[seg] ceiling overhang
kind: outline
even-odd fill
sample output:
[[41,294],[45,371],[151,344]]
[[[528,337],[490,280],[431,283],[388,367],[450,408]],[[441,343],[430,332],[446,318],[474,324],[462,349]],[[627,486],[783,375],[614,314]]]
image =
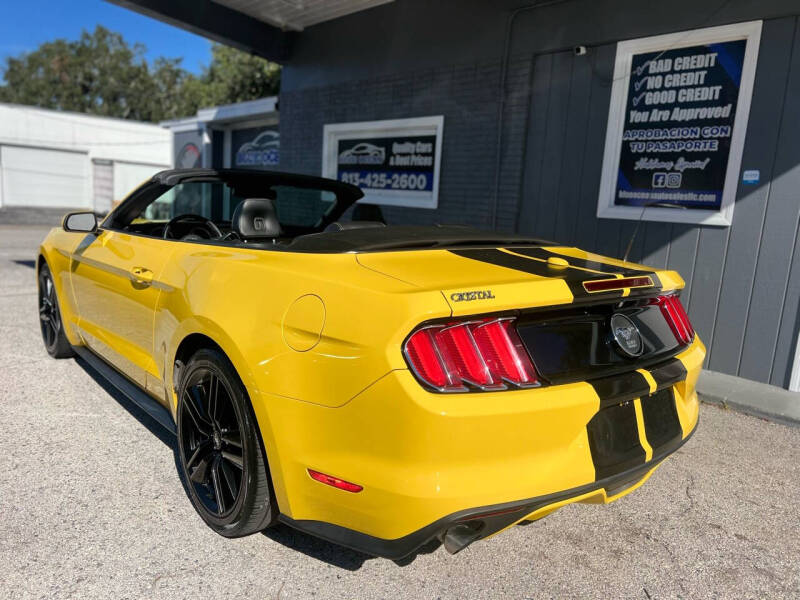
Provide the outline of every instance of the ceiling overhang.
[[390,2],[395,0],[169,0],[108,0],[116,4],[219,42],[263,57],[279,63],[290,59],[292,38],[304,28]]
[[285,30],[300,31],[307,27],[390,2],[395,0],[216,0],[219,4]]

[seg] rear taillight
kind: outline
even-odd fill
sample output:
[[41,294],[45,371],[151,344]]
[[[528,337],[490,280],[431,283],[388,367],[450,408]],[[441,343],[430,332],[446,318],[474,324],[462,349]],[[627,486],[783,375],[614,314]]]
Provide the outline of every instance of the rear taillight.
[[531,387],[539,384],[534,367],[515,330],[512,318],[485,319],[426,326],[413,333],[405,344],[404,353],[416,376],[430,387],[443,392],[461,392],[476,388],[485,391],[506,389],[510,386],[517,387]]
[[685,345],[691,343],[694,338],[695,333],[687,314],[677,295],[667,295],[656,298],[653,302],[658,305],[665,319],[669,325],[678,342]]

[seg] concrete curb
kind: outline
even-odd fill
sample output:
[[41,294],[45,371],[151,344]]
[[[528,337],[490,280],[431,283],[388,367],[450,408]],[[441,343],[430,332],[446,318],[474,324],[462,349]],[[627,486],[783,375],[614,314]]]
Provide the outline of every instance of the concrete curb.
[[767,420],[794,426],[800,426],[800,393],[790,391],[774,386],[712,371],[703,370],[698,378],[697,389],[701,401],[731,409],[743,413],[763,418]]

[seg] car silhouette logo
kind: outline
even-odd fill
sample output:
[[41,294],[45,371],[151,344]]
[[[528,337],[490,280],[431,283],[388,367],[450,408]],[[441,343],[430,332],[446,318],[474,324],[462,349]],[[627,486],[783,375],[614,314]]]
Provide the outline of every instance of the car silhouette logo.
[[278,132],[269,130],[263,132],[256,137],[253,141],[246,143],[241,146],[239,151],[262,150],[273,148],[278,148],[280,144],[280,136]]
[[357,164],[380,165],[384,164],[385,160],[385,148],[363,142],[343,151],[339,155],[339,164]]
[[274,166],[279,164],[280,134],[276,131],[268,130],[263,132],[250,142],[242,144],[236,153],[235,158],[235,166]]

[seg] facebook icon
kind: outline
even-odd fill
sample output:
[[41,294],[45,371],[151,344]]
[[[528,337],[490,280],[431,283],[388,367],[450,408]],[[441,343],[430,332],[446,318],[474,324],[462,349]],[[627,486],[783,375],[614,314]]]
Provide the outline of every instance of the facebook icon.
[[653,174],[652,181],[652,188],[663,188],[666,184],[667,174],[662,172],[657,172]]

